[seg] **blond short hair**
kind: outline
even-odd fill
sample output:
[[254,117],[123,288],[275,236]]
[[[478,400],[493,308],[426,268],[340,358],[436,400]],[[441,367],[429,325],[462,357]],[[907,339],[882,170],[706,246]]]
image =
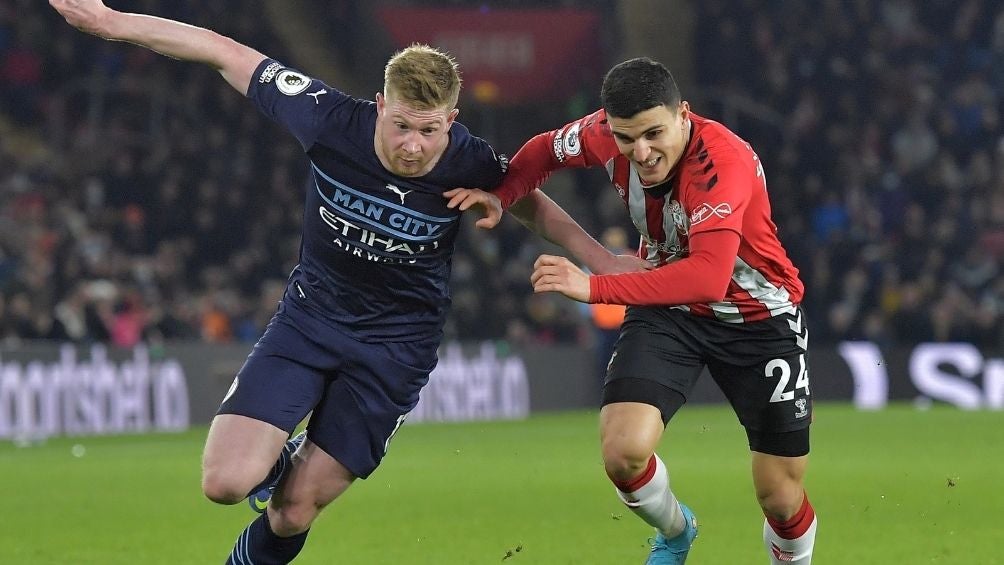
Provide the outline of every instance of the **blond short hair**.
[[449,54],[424,44],[416,43],[394,54],[386,65],[384,75],[384,95],[388,97],[394,95],[419,109],[427,110],[445,107],[450,110],[456,107],[458,100],[462,81],[457,63]]

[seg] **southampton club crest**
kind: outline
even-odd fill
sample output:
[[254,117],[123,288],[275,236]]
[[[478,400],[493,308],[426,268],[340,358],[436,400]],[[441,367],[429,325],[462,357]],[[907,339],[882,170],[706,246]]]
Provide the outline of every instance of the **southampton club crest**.
[[795,402],[795,406],[798,410],[795,414],[795,418],[804,418],[807,414],[807,398],[798,398]]
[[681,204],[676,200],[671,200],[667,206],[667,211],[672,219],[673,223],[678,234],[683,235],[688,235],[689,227],[686,214],[685,214]]

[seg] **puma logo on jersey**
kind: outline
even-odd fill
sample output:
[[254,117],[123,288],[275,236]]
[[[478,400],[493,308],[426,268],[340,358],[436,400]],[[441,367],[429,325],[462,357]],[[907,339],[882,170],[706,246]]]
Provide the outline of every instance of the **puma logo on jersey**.
[[324,89],[322,89],[318,91],[313,93],[307,93],[308,96],[314,97],[315,103],[319,105],[319,96],[326,94],[328,92]]
[[391,184],[387,184],[386,187],[389,190],[397,194],[400,198],[402,206],[405,202],[405,196],[413,191],[411,190],[407,191],[403,191],[397,187]]

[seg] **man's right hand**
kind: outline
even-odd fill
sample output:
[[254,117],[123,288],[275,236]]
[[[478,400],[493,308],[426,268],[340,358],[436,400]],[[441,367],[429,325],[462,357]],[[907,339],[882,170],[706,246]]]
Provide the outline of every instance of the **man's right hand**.
[[101,0],[49,0],[50,5],[72,26],[84,32],[102,37],[108,37],[107,32],[104,27],[108,15],[115,11],[105,6]]

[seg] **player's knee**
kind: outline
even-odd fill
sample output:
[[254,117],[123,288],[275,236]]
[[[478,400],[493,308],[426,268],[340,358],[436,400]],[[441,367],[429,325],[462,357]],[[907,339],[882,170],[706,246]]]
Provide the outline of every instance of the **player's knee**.
[[269,516],[270,526],[274,533],[281,537],[288,537],[299,534],[309,529],[313,521],[320,511],[320,507],[311,503],[297,503],[295,504],[275,504]]
[[635,446],[621,442],[604,441],[602,451],[605,469],[608,476],[615,481],[630,481],[644,472],[652,455],[651,451],[640,446]]
[[246,498],[251,487],[242,485],[231,475],[215,469],[205,469],[202,478],[202,489],[205,496],[210,500],[216,503],[229,505],[238,503]]
[[777,484],[757,489],[758,501],[765,515],[775,520],[784,521],[795,515],[802,503],[803,491],[801,484],[791,482],[784,484]]

